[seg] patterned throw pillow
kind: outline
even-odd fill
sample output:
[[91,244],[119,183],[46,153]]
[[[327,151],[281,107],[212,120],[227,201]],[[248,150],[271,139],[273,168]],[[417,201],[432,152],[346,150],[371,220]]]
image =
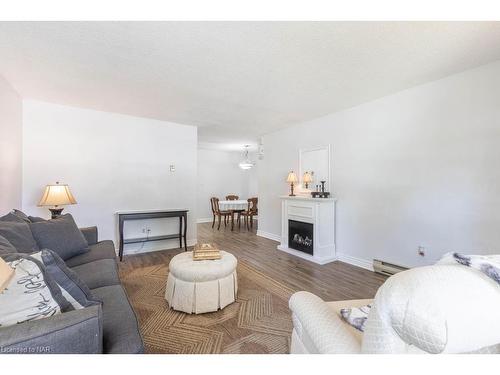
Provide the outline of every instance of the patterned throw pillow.
[[52,250],[44,249],[39,252],[30,254],[32,257],[43,263],[47,274],[53,278],[60,288],[63,295],[71,304],[75,310],[93,305],[100,304],[102,301],[92,295],[91,291],[87,286],[77,275],[74,271],[68,268],[63,260]]
[[478,270],[482,272],[489,277],[495,281],[500,285],[500,255],[465,255],[454,252],[450,252],[445,254],[436,264],[459,264],[473,268]]
[[45,272],[43,265],[35,259],[25,254],[20,254],[9,254],[1,257],[16,271],[13,278],[2,293],[0,293],[0,327],[8,326],[53,316],[62,312],[74,310],[71,304],[64,298],[59,287]]
[[340,314],[343,319],[350,325],[362,332],[364,332],[364,327],[366,323],[369,313],[371,309],[371,305],[369,304],[361,307],[345,308],[340,310]]
[[101,300],[93,296],[89,288],[78,276],[75,271],[71,270],[56,252],[48,249],[44,249],[37,253],[29,254],[34,258],[43,263],[46,273],[50,275],[61,289],[62,294],[71,304],[75,310],[102,303]]

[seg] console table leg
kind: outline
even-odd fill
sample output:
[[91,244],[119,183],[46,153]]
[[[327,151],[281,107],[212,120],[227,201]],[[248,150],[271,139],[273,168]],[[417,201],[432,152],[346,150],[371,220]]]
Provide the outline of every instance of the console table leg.
[[180,240],[179,248],[183,249],[182,248],[182,216],[179,216],[179,242]]
[[185,251],[187,251],[187,214],[185,214],[183,215],[184,221],[184,235],[183,233],[184,239]]
[[120,216],[119,221],[119,260],[122,261],[123,259],[123,251],[124,247],[123,240],[123,233],[124,221]]

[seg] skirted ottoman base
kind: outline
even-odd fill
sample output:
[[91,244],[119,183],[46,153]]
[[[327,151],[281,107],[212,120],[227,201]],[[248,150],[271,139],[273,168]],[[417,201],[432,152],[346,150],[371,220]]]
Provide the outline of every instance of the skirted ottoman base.
[[232,254],[221,251],[222,258],[218,260],[211,260],[193,261],[192,256],[192,252],[187,252],[176,255],[171,261],[169,267],[170,271],[168,276],[165,297],[171,308],[188,313],[193,313],[197,314],[216,311],[225,307],[235,301],[237,293],[237,276],[236,272],[237,260]]

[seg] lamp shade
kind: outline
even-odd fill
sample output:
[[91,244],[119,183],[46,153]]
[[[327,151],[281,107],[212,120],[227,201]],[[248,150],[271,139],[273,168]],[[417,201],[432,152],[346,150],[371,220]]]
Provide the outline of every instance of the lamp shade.
[[297,177],[293,171],[290,171],[287,177],[287,180],[285,180],[289,183],[296,183],[297,181]]
[[310,183],[314,180],[312,178],[312,174],[309,172],[305,172],[303,176],[303,182],[306,183]]
[[75,204],[77,203],[70,190],[68,185],[56,183],[55,185],[47,185],[45,189],[44,193],[38,205],[39,206],[55,206]]

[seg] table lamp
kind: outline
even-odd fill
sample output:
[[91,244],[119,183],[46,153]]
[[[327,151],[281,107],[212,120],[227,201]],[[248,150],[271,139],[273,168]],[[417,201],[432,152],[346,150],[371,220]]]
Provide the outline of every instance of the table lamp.
[[1,257],[0,260],[0,293],[2,293],[7,287],[11,280],[14,275],[14,269],[9,266]]
[[295,196],[294,191],[294,183],[298,182],[297,177],[293,171],[290,171],[287,177],[287,182],[290,183],[291,187],[291,194],[290,192],[289,196]]
[[307,171],[306,171],[303,176],[303,182],[305,186],[306,189],[308,189],[308,184],[312,182],[313,182],[312,175],[312,173]]
[[53,206],[53,208],[49,208],[51,215],[52,219],[56,218],[62,214],[63,208],[58,206],[66,205],[75,204],[77,203],[70,190],[68,185],[63,184],[59,184],[57,181],[55,185],[47,185],[38,206]]

